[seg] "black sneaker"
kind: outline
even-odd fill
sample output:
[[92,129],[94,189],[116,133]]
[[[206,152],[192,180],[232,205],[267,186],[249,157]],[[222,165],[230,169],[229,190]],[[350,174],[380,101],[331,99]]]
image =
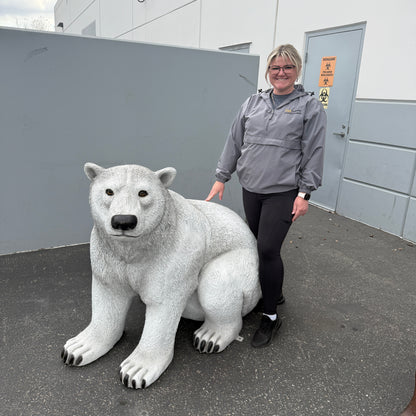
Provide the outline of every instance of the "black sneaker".
[[277,315],[277,319],[273,322],[267,315],[263,315],[259,327],[255,333],[251,342],[251,345],[255,348],[265,347],[270,344],[272,340],[275,333],[280,327],[283,321]]

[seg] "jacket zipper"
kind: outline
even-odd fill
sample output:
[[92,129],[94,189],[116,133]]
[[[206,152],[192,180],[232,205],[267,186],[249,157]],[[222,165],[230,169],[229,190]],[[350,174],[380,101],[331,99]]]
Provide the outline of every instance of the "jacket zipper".
[[290,103],[296,99],[300,97],[300,96],[292,98],[289,102],[283,104],[276,108],[273,107],[267,100],[262,97],[266,103],[266,105],[269,109],[271,107],[270,117],[267,120],[266,128],[266,132],[268,132],[270,122],[274,115],[274,112],[286,106]]

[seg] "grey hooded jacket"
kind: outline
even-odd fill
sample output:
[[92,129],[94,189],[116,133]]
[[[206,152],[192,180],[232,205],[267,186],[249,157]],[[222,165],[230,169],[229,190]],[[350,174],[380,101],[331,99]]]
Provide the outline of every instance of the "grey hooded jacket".
[[274,110],[271,101],[271,89],[251,96],[243,104],[232,125],[216,170],[216,180],[225,183],[230,179],[233,172],[236,171],[242,187],[251,192],[263,194],[282,192],[297,189],[302,192],[310,193],[321,185],[323,169],[323,157],[326,126],[326,114],[320,102],[305,92],[302,86],[298,85],[291,95]]

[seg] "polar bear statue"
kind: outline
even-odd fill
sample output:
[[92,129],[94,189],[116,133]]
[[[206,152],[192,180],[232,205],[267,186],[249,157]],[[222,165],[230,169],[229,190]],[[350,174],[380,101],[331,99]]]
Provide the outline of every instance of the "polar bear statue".
[[91,235],[90,250],[92,273],[92,315],[90,324],[75,337],[67,340],[62,352],[62,358],[66,365],[82,366],[90,363],[107,353],[122,336],[126,316],[133,298],[138,294],[146,306],[145,323],[139,344],[120,367],[120,377],[125,386],[136,389],[148,387],[163,373],[173,358],[175,335],[181,317],[202,321],[202,325],[194,334],[194,346],[201,353],[220,353],[238,336],[242,326],[242,317],[253,309],[260,297],[258,278],[258,259],[255,239],[245,222],[233,211],[215,203],[186,199],[169,189],[177,171],[170,167],[154,172],[142,166],[134,165],[115,166],[107,169],[88,162],[83,169],[90,180],[90,203],[94,225]]

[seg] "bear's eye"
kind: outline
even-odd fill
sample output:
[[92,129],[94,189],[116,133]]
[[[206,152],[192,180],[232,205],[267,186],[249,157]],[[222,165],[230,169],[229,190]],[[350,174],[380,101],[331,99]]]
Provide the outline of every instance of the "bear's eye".
[[144,197],[148,195],[147,191],[143,190],[141,190],[140,192],[139,190],[138,196],[140,197]]
[[107,190],[105,191],[107,195],[111,196],[115,195],[114,194],[113,190],[109,189],[105,189]]

